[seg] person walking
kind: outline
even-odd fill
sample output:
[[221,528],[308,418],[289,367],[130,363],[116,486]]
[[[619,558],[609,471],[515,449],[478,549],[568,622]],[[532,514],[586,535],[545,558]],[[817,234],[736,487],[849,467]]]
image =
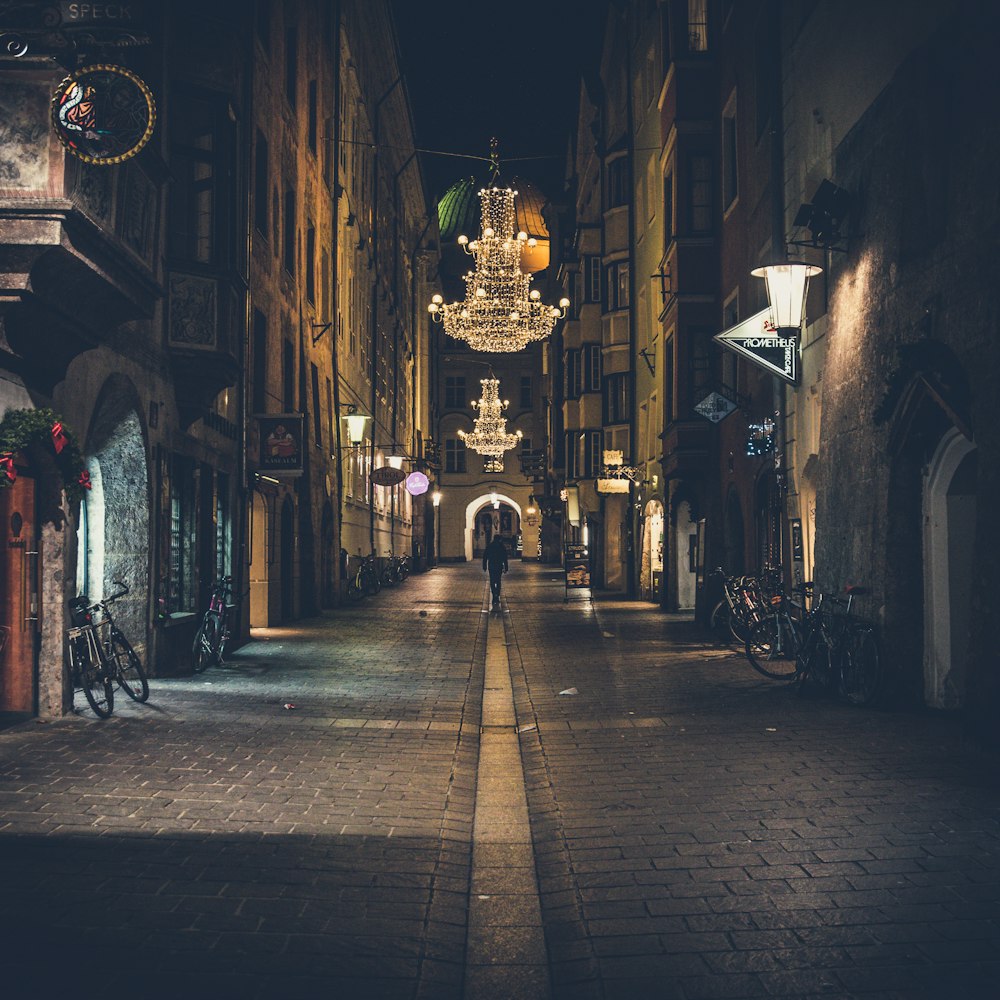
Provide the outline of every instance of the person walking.
[[500,605],[500,597],[502,576],[508,569],[507,551],[503,541],[499,535],[495,535],[486,547],[483,557],[483,569],[489,573],[492,596],[492,607],[496,610]]

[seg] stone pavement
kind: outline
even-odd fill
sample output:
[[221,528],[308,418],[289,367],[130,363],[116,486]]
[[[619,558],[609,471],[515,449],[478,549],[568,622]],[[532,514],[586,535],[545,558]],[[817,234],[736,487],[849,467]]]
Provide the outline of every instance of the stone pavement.
[[[964,751],[954,719],[851,708],[768,682],[689,623],[633,601],[563,599],[561,576],[551,567],[511,563],[503,614],[485,613],[485,577],[475,566],[443,567],[366,601],[286,629],[267,630],[225,664],[198,677],[154,680],[148,706],[117,705],[113,719],[97,723],[78,694],[79,714],[51,724],[25,723],[0,732],[0,995],[5,997],[478,998],[696,998],[735,997],[994,998],[1000,996],[1000,801],[995,762]],[[510,687],[501,692],[503,651],[508,660]]]

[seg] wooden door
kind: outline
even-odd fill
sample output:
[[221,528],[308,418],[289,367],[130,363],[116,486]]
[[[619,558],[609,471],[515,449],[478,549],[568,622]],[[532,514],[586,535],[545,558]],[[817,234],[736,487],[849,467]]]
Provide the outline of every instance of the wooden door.
[[33,480],[20,474],[11,487],[0,490],[0,530],[2,534],[0,545],[0,711],[33,713],[35,709],[35,658],[39,621],[39,587],[38,544],[35,511],[35,485]]

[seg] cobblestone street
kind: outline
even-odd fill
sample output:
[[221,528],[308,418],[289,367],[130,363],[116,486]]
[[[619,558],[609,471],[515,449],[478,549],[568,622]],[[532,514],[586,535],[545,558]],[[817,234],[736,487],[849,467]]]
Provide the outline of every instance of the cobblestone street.
[[5,996],[516,998],[709,998],[736,997],[993,998],[1000,994],[1000,802],[993,760],[964,751],[955,719],[857,709],[767,681],[689,622],[638,602],[564,599],[562,575],[553,567],[514,563],[504,583],[504,612],[489,614],[487,580],[474,564],[441,568],[359,603],[287,629],[269,629],[202,676],[154,680],[147,706],[117,699],[114,718],[98,723],[77,694],[77,715],[47,725],[29,721],[0,732],[0,937],[8,978]]

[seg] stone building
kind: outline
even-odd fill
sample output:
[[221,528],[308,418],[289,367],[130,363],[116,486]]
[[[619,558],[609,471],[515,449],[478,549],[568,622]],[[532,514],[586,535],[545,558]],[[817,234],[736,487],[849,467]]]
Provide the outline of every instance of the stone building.
[[[63,654],[67,599],[82,591],[97,599],[121,579],[131,589],[115,606],[117,619],[153,675],[188,671],[200,611],[217,576],[232,574],[238,610],[234,643],[249,638],[249,626],[288,621],[336,602],[342,581],[340,545],[419,555],[431,520],[403,489],[375,487],[367,477],[391,450],[421,462],[430,413],[428,324],[423,309],[434,267],[433,237],[396,58],[388,3],[310,1],[200,4],[182,1],[131,8],[113,25],[95,23],[107,12],[97,4],[75,21],[53,25],[44,5],[21,5],[0,61],[0,433],[6,414],[53,412],[80,450],[91,482],[82,502],[66,501],[46,439],[1,456],[0,516],[18,527],[0,560],[0,709],[57,716],[73,702]],[[76,58],[117,63],[144,82],[156,105],[155,125],[138,155],[120,162],[85,163],[59,142],[50,124],[50,100]],[[369,418],[365,446],[349,448],[342,419],[349,402]]]

